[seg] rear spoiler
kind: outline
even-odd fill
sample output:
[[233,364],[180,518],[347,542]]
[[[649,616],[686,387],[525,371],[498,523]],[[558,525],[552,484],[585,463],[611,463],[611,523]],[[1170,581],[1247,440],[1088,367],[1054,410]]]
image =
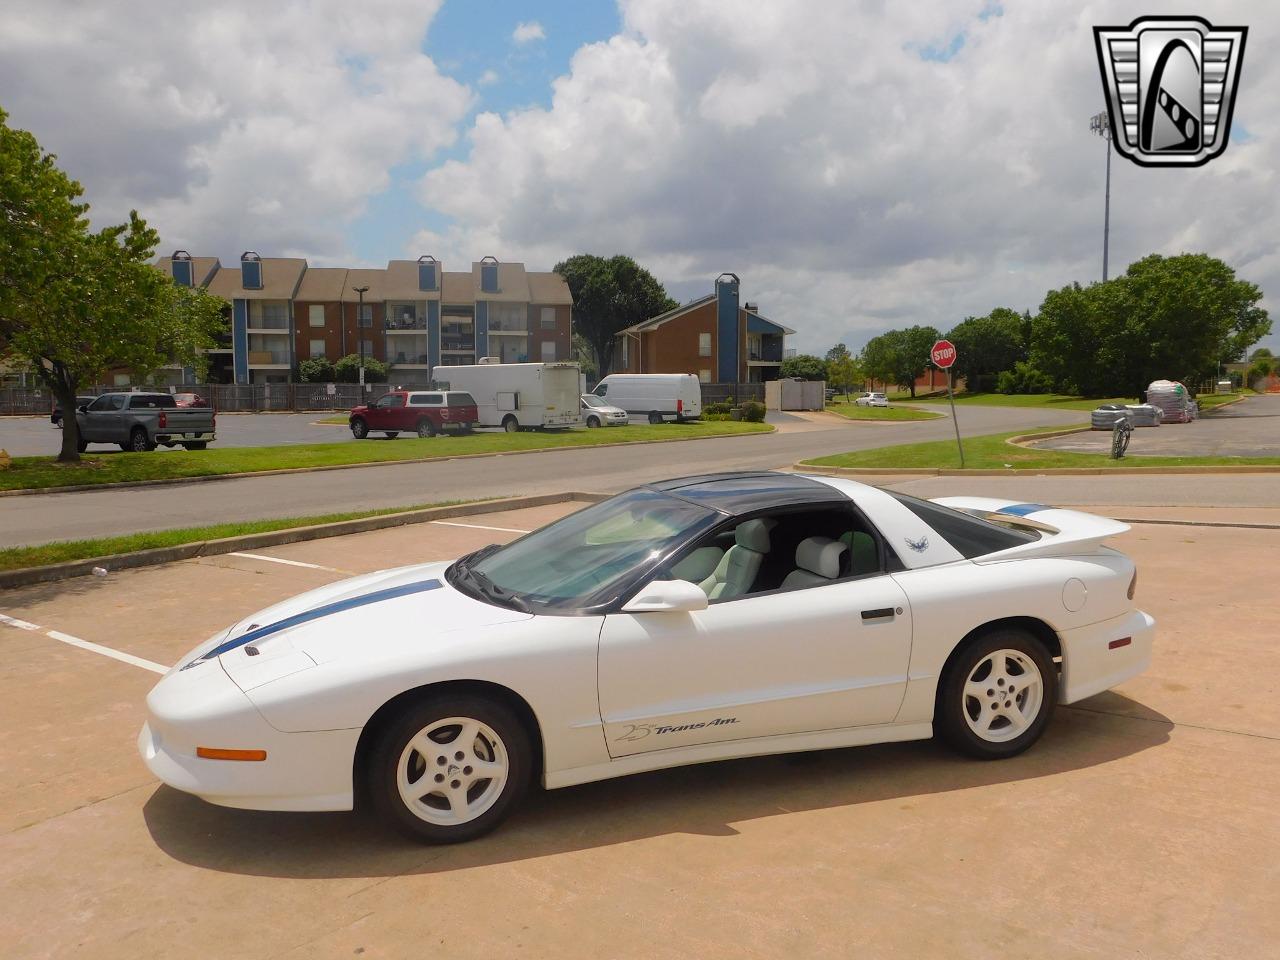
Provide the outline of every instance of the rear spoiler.
[[1003,550],[977,559],[981,561],[1043,556],[1076,556],[1096,552],[1105,539],[1127,532],[1132,528],[1126,523],[1084,512],[1018,501],[970,497],[946,497],[932,500],[936,504],[969,514],[981,519],[1039,532],[1040,539]]

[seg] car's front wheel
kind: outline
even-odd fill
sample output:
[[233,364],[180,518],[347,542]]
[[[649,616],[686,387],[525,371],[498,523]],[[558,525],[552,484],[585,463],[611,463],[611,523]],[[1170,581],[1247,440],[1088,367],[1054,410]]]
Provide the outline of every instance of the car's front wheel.
[[417,425],[416,429],[418,438],[429,438],[434,436],[436,431],[431,420],[424,418]]
[[473,695],[447,695],[427,700],[406,710],[388,726],[374,749],[369,767],[371,800],[381,817],[411,838],[432,843],[454,843],[474,839],[492,830],[509,814],[528,788],[532,766],[530,737],[517,717],[503,704]]
[[355,439],[363,439],[367,437],[369,432],[367,423],[358,417],[350,421],[350,429]]
[[586,427],[591,429],[600,427],[601,423],[599,418],[593,415],[586,418]]
[[983,759],[1001,759],[1014,756],[1030,747],[1042,734],[1049,721],[1057,699],[1057,669],[1043,643],[1031,633],[1018,629],[999,629],[988,634],[955,655],[945,669],[939,686],[935,711],[935,729],[956,750]]

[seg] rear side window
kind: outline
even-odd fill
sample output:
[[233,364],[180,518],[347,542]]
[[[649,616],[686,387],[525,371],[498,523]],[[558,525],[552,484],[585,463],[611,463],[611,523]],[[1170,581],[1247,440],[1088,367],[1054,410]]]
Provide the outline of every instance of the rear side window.
[[1032,532],[1004,527],[943,506],[891,491],[886,491],[942,536],[965,558],[972,559],[1038,540],[1040,535]]
[[130,398],[129,409],[136,409],[174,408],[176,404],[172,396],[166,395],[136,395]]
[[409,402],[409,406],[439,406],[442,402],[442,398],[440,394],[411,394]]
[[447,406],[453,407],[476,406],[474,398],[468,393],[462,392],[454,392],[446,395],[447,401]]

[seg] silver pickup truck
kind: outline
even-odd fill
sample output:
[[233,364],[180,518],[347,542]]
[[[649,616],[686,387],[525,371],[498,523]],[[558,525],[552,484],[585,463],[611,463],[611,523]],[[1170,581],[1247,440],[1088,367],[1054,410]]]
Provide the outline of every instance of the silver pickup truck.
[[127,451],[152,451],[158,445],[171,446],[180,445],[189,450],[202,450],[215,439],[216,412],[210,407],[179,408],[172,394],[151,392],[106,393],[78,409],[76,416],[79,430],[79,449],[83,452],[90,443],[115,443]]

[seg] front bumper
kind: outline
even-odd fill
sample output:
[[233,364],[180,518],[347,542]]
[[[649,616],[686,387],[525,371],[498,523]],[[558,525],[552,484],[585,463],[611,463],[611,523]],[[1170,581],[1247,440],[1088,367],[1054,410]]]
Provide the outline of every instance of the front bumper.
[[[187,670],[175,670],[166,675],[147,697],[148,718],[138,737],[139,752],[150,771],[167,785],[219,805],[249,809],[310,811],[349,810],[353,805],[353,762],[360,729],[283,733],[267,723],[244,692],[232,681],[218,661],[209,661]],[[195,755],[198,746],[231,749],[257,749],[267,751],[264,761],[208,760]]]
[[[1150,664],[1155,630],[1155,620],[1139,609],[1119,617],[1060,633],[1063,656],[1063,670],[1059,699],[1060,703],[1072,703],[1109,689],[1145,671]],[[1123,643],[1126,637],[1131,642]],[[1112,647],[1113,642],[1121,645]]]

